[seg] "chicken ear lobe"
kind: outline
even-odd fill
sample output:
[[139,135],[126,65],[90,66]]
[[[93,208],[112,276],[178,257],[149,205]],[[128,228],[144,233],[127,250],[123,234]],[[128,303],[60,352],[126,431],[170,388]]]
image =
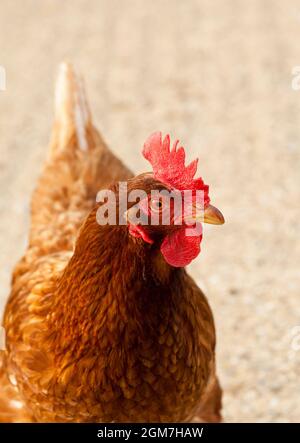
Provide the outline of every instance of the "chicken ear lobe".
[[200,245],[202,238],[202,232],[198,235],[192,236],[188,236],[186,230],[189,228],[183,227],[177,231],[168,235],[164,240],[161,246],[161,251],[167,263],[174,267],[184,267],[188,265],[191,261],[197,257],[200,252]]

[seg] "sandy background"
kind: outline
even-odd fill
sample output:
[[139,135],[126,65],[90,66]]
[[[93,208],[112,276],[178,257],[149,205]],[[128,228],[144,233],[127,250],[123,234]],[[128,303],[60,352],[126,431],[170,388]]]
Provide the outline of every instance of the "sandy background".
[[0,15],[0,64],[6,68],[8,89],[0,94],[0,184],[1,188],[0,213],[0,298],[2,306],[8,293],[11,268],[25,249],[29,198],[45,157],[52,121],[53,83],[58,63],[64,59],[71,60],[84,74],[95,120],[110,145],[135,171],[140,172],[149,169],[140,153],[144,139],[155,130],[169,132],[184,143],[191,158],[200,155],[200,172],[211,187],[212,202],[223,211],[227,222],[225,226],[207,228],[201,255],[191,268],[191,272],[206,292],[214,311],[218,334],[218,366],[224,393],[224,415],[226,421],[300,421],[300,349],[299,329],[300,321],[299,233],[300,177],[300,92],[291,89],[292,68],[300,64],[300,1],[271,1],[157,0],[95,1],[25,0],[21,2],[2,0]]

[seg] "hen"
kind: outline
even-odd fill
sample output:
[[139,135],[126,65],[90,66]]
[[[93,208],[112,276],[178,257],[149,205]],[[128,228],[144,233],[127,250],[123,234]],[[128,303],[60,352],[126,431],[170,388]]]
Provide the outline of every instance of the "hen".
[[[176,145],[170,150],[170,139],[155,132],[145,143],[143,154],[153,167],[153,172],[134,176],[109,150],[92,123],[81,79],[76,76],[69,64],[62,64],[56,89],[55,120],[49,157],[32,198],[30,235],[27,251],[14,270],[11,293],[6,306],[3,323],[6,333],[6,351],[1,353],[0,421],[115,422],[174,422],[194,420],[220,421],[221,393],[215,371],[215,333],[213,317],[206,298],[183,267],[199,254],[202,235],[200,220],[221,225],[224,221],[220,212],[209,204],[208,188],[201,179],[194,179],[198,162],[193,162],[186,168],[184,164],[185,151]],[[170,219],[168,223],[161,221],[166,206],[163,198],[152,198],[156,189],[182,195],[189,189],[189,208],[180,218],[173,202],[169,207]],[[141,189],[147,198],[132,200],[124,210],[120,209],[120,190],[125,184],[127,197]],[[114,207],[118,221],[114,224],[102,221]],[[145,217],[157,214],[157,223],[145,223]],[[104,196],[100,193],[95,204],[96,192],[108,188]],[[201,205],[196,197],[199,190],[202,196]],[[190,236],[188,229],[197,231]]]

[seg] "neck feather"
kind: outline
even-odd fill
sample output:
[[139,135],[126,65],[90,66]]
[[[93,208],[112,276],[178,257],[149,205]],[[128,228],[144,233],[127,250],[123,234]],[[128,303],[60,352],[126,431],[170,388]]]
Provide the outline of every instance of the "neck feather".
[[55,293],[53,323],[54,327],[65,347],[73,346],[80,341],[84,340],[85,335],[97,341],[102,334],[104,323],[112,330],[117,329],[114,334],[119,334],[125,324],[131,323],[138,332],[139,327],[145,329],[154,327],[162,303],[170,303],[167,299],[171,296],[170,285],[171,280],[174,282],[181,271],[171,267],[164,261],[159,250],[155,246],[146,244],[142,240],[131,237],[126,226],[99,226],[96,220],[96,207],[89,215],[79,234],[74,253],[59,282]]

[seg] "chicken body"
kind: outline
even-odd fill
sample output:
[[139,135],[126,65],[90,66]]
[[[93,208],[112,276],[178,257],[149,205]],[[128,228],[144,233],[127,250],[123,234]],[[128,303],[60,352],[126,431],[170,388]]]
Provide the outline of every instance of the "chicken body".
[[[59,77],[54,130],[49,159],[32,199],[32,221],[28,248],[24,257],[15,268],[12,283],[12,290],[5,310],[4,323],[7,339],[7,348],[2,363],[2,387],[0,391],[0,421],[31,420],[42,421],[77,422],[174,422],[193,420],[220,421],[221,393],[215,373],[215,332],[212,314],[205,297],[183,268],[174,268],[165,262],[159,251],[139,239],[131,237],[126,226],[99,226],[96,220],[95,196],[99,190],[122,180],[134,181],[132,174],[109,150],[92,124],[82,87],[69,65],[63,65]],[[14,385],[9,387],[7,379]]]

